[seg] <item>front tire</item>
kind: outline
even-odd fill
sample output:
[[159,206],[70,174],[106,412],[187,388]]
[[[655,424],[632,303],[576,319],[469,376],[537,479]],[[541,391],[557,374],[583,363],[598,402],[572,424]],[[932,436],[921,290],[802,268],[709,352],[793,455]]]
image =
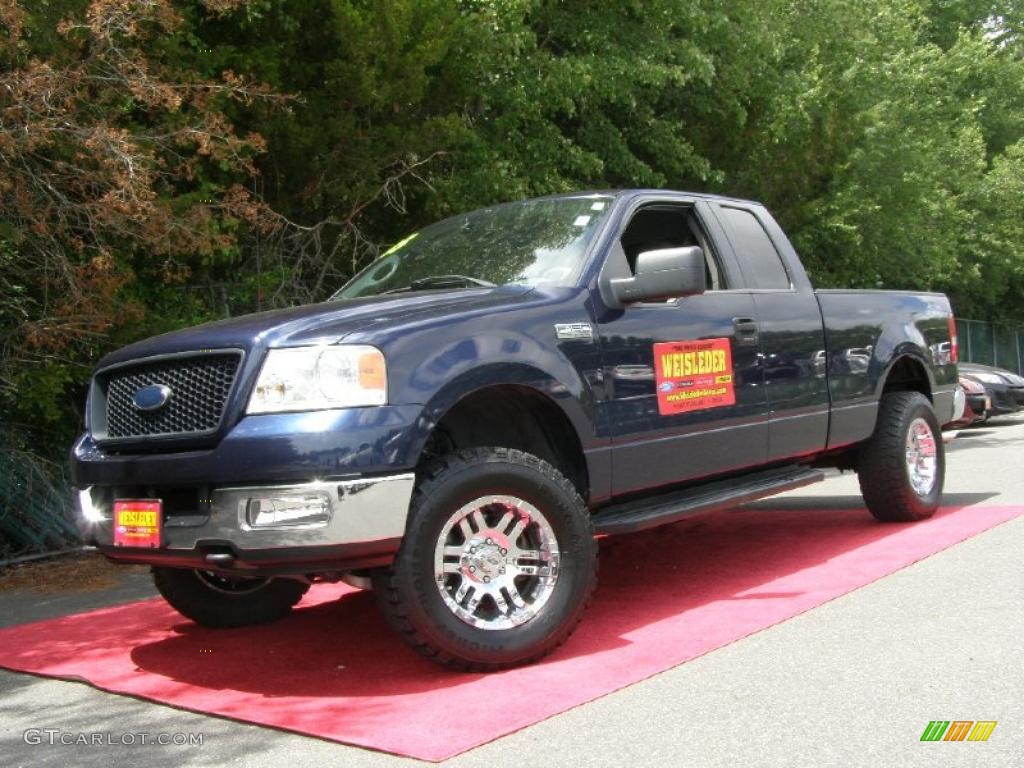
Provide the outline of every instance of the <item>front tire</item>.
[[209,571],[153,566],[152,572],[155,585],[166,601],[182,615],[205,627],[214,628],[230,628],[271,622],[284,617],[308,590],[309,585],[295,579],[275,578],[256,579],[224,576]]
[[424,472],[413,495],[407,529],[399,552],[391,567],[374,572],[375,592],[387,620],[414,649],[439,664],[466,671],[490,671],[529,663],[547,655],[567,639],[576,627],[596,585],[597,547],[588,511],[574,486],[551,465],[534,456],[504,447],[461,450],[442,457]]
[[860,447],[857,470],[862,494],[869,510],[876,519],[886,522],[913,522],[931,517],[939,506],[944,481],[945,457],[941,430],[930,401],[918,392],[891,392],[882,396],[875,430],[871,438]]

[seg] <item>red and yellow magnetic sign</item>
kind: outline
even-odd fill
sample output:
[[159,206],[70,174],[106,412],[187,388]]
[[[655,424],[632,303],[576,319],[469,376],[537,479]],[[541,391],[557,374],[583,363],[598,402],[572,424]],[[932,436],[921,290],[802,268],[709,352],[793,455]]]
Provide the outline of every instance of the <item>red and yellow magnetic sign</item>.
[[672,341],[653,344],[659,414],[672,415],[735,404],[735,387],[730,338],[725,337],[709,339]]
[[114,500],[114,546],[159,548],[161,544],[162,505],[160,500]]

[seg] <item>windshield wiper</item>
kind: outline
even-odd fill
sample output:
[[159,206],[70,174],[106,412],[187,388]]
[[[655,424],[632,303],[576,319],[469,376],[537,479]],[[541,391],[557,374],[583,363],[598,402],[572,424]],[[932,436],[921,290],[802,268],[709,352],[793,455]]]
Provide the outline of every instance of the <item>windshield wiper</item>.
[[496,284],[485,280],[463,275],[452,274],[448,275],[429,276],[412,281],[408,286],[389,290],[384,293],[390,294],[428,289],[440,289],[456,287],[496,287]]

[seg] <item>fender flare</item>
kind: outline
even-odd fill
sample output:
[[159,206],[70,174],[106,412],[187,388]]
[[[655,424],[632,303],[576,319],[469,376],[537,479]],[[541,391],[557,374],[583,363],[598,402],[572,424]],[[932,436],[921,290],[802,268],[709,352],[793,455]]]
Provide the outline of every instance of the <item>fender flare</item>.
[[457,404],[469,395],[500,386],[514,386],[529,390],[553,404],[565,417],[581,449],[589,483],[590,499],[603,498],[610,492],[610,477],[610,451],[593,449],[602,447],[606,440],[595,435],[594,399],[588,387],[584,387],[578,376],[574,386],[563,382],[550,373],[538,367],[521,362],[485,364],[464,372],[445,383],[423,407],[411,436],[407,454],[412,465],[417,464],[434,429]]
[[880,400],[894,368],[904,359],[909,359],[923,370],[928,388],[927,395],[931,400],[936,389],[936,383],[928,361],[917,345],[911,342],[904,342],[895,348],[878,379],[875,390],[876,398]]
[[553,375],[537,367],[518,362],[485,364],[463,373],[448,381],[425,404],[418,419],[411,449],[416,456],[420,455],[431,432],[450,410],[460,401],[469,395],[492,387],[503,386],[520,386],[534,391],[556,405],[572,426],[581,445],[585,448],[592,440],[592,399],[589,394],[562,382]]

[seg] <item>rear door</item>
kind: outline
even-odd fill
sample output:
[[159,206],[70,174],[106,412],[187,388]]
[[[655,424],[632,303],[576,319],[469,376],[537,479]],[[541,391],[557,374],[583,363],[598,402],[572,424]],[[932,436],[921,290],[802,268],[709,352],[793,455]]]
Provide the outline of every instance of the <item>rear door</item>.
[[768,461],[776,461],[817,453],[825,447],[829,426],[829,394],[826,376],[827,360],[825,331],[818,301],[795,252],[779,226],[762,206],[713,200],[709,206],[721,224],[754,303],[758,323],[764,391],[769,411]]
[[608,252],[604,269],[619,277],[631,275],[637,254],[645,250],[698,244],[704,249],[709,289],[703,294],[665,301],[632,304],[623,309],[598,311],[597,324],[601,343],[605,396],[602,421],[611,436],[613,496],[765,463],[768,443],[767,406],[759,365],[756,306],[750,293],[740,289],[742,276],[730,254],[715,246],[721,237],[720,227],[704,202],[698,200],[642,198],[632,204]]

